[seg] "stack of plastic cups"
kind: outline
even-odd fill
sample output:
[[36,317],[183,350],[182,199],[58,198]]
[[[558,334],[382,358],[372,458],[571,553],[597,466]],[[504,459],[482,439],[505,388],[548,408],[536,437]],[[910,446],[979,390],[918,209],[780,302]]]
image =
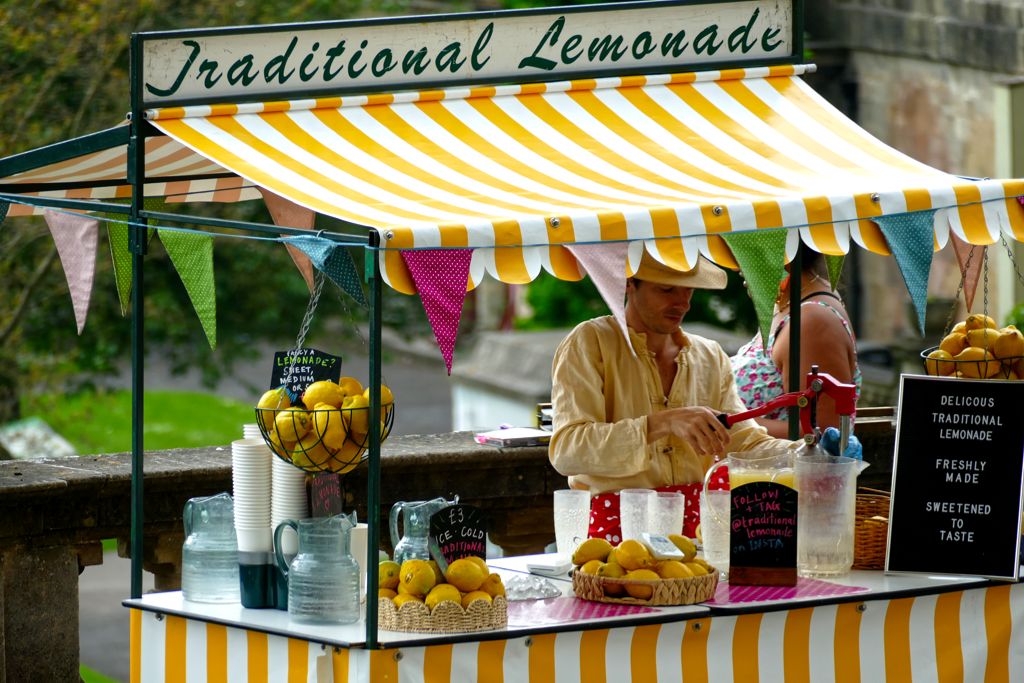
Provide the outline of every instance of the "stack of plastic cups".
[[262,433],[260,429],[260,425],[257,423],[247,423],[243,425],[243,439],[262,439]]
[[241,601],[243,606],[253,608],[273,606],[272,594],[268,578],[273,561],[271,519],[271,461],[274,456],[262,438],[237,440],[232,443],[232,468],[235,529],[238,541],[241,590]]
[[[305,487],[306,473],[282,458],[272,456],[271,527],[275,530],[285,519],[298,521],[310,517]],[[275,593],[274,606],[280,609],[287,609],[287,584],[285,576],[275,564],[272,578]],[[289,566],[298,550],[298,537],[293,529],[286,527],[281,536],[281,551]]]

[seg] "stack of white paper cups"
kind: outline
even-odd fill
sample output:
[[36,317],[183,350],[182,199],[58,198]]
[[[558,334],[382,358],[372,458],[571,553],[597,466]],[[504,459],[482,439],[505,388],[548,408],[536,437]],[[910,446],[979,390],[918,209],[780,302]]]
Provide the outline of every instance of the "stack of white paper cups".
[[263,439],[259,423],[247,423],[243,425],[243,439]]
[[[273,457],[271,466],[272,472],[271,521],[272,529],[276,529],[281,522],[289,519],[297,521],[309,517],[305,484],[306,473],[281,458]],[[294,555],[298,549],[298,540],[294,530],[287,527],[282,536],[282,552],[286,555]]]
[[271,462],[274,456],[262,438],[237,440],[232,443],[232,466],[234,513],[234,520],[240,552],[268,552],[272,551],[271,524]]

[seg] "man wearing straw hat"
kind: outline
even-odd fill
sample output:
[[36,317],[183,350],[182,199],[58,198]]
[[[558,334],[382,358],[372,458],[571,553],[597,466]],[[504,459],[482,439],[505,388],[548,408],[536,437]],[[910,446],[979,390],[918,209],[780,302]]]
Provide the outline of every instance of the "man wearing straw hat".
[[[692,537],[699,520],[699,493],[705,473],[717,458],[730,452],[791,447],[793,442],[771,438],[754,420],[741,421],[728,430],[715,417],[721,413],[740,413],[746,410],[737,393],[729,358],[716,342],[681,331],[694,289],[725,289],[727,279],[725,271],[701,257],[690,272],[677,271],[658,262],[645,251],[635,276],[627,281],[625,315],[629,341],[612,315],[579,324],[560,345],[553,362],[553,434],[550,444],[550,458],[555,470],[570,477],[570,487],[589,490],[593,493],[590,536],[606,538],[614,544],[622,540],[618,517],[618,490],[637,488],[682,492],[686,497],[684,534]],[[724,486],[720,478],[711,488]]]

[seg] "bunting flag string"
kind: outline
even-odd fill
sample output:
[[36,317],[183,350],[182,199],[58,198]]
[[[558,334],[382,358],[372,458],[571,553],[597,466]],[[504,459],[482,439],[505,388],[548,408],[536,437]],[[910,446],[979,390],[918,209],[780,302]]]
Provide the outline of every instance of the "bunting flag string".
[[408,266],[434,333],[450,376],[454,349],[464,301],[466,296],[473,249],[429,249],[400,251]]
[[626,322],[624,308],[626,289],[627,271],[626,267],[630,242],[616,242],[604,244],[565,244],[587,272],[611,311],[625,338],[627,345],[635,357],[636,353],[632,346]]
[[313,265],[323,272],[358,304],[368,309],[368,303],[365,297],[355,263],[348,248],[328,239],[310,236],[284,237],[284,242],[295,247],[310,259]]
[[[132,257],[129,247],[129,232],[130,226],[123,222],[127,216],[120,214],[103,213],[96,214],[100,217],[108,219],[106,223],[117,290],[123,317],[127,312],[132,286]],[[149,211],[162,211],[165,201],[164,197],[149,197],[144,200],[143,209]],[[109,201],[113,203],[130,204],[131,199],[114,199]],[[151,241],[155,228],[150,228],[147,233],[147,241]]]
[[[259,190],[275,224],[279,226],[313,231],[316,213],[264,188],[260,187]],[[285,243],[286,248],[296,266],[305,280],[310,292],[314,291],[313,270],[313,265],[309,257],[295,246]]]
[[747,285],[756,313],[763,344],[767,349],[775,304],[779,291],[781,281],[785,272],[784,267],[787,236],[787,230],[760,230],[755,232],[720,235],[729,246],[739,266]]
[[845,255],[834,255],[824,254],[824,256],[827,268],[829,281],[831,289],[834,293],[839,283],[839,280],[845,259]]
[[950,236],[959,266],[963,285],[963,293],[968,311],[972,310],[973,304],[983,265],[986,247],[972,245],[962,240],[952,232]]
[[924,334],[924,329],[927,300],[928,278],[933,256],[934,240],[934,210],[928,210],[888,216],[879,216],[872,219],[879,227],[884,235],[900,269],[915,308],[921,333]]
[[213,266],[213,236],[168,230],[158,230],[160,238],[187,291],[205,332],[212,349],[216,349],[216,301]]
[[79,336],[83,332],[90,304],[95,276],[98,245],[98,219],[77,214],[45,210],[44,217],[52,235],[62,264],[70,293]]

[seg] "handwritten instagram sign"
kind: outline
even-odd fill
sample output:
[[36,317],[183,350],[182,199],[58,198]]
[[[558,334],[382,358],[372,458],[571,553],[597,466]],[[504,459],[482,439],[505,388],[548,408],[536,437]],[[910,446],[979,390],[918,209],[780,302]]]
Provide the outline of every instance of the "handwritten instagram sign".
[[730,584],[737,585],[796,586],[798,493],[790,487],[770,481],[759,481],[740,486],[731,490],[730,549]]

